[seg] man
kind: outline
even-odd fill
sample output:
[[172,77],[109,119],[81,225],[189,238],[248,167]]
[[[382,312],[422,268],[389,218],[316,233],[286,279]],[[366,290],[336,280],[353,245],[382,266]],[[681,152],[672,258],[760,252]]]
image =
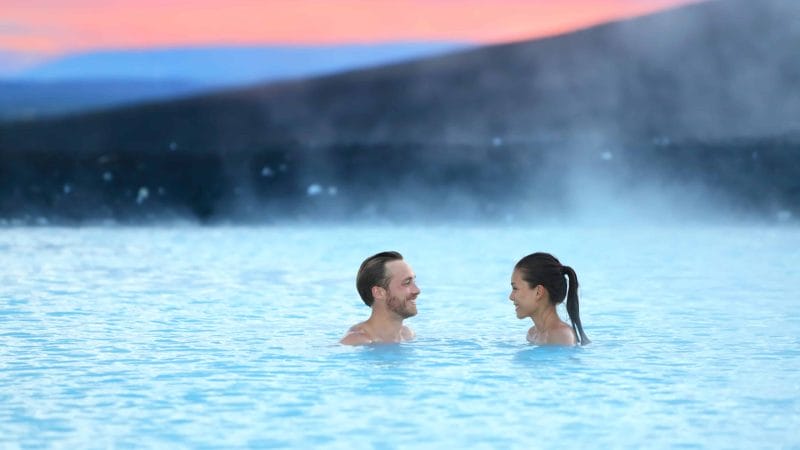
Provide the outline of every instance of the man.
[[408,327],[403,325],[403,320],[417,314],[416,299],[420,292],[415,281],[416,277],[412,269],[404,260],[400,253],[392,251],[378,253],[368,258],[362,263],[357,275],[356,285],[360,296],[366,305],[372,308],[370,317],[366,321],[353,325],[340,342],[346,345],[360,345],[376,343],[394,343],[412,340],[416,334]]

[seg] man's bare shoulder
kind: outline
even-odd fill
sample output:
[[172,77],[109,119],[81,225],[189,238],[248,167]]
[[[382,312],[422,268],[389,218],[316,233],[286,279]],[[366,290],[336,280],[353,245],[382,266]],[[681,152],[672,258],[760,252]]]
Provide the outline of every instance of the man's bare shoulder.
[[405,341],[409,341],[415,339],[415,333],[412,329],[407,326],[403,326],[401,333],[402,339]]
[[363,322],[352,326],[340,341],[341,344],[348,345],[363,345],[373,343],[373,340],[364,328]]

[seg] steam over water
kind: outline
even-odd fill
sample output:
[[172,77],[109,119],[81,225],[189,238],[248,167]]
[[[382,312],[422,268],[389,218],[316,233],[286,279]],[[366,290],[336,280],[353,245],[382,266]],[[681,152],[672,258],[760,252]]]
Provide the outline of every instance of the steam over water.
[[[796,291],[800,261],[800,229],[778,227],[430,227],[345,227],[332,228],[250,227],[193,228],[5,228],[0,238],[0,447],[132,447],[455,448],[669,448],[792,448],[800,445],[800,383],[800,319]],[[511,268],[520,257],[532,251],[549,251],[576,269],[581,285],[581,316],[592,345],[574,349],[549,349],[527,345],[524,335],[531,322],[517,320],[508,297]],[[401,251],[416,272],[421,290],[418,316],[408,320],[419,340],[402,345],[350,348],[336,344],[346,329],[369,314],[355,293],[354,274],[363,257],[387,248]]]
[[264,84],[181,100],[58,118],[0,123],[0,224],[158,223],[178,218],[206,223],[271,223],[300,220],[388,220],[411,217],[447,223],[451,220],[564,220],[568,223],[625,223],[630,218],[659,222],[678,214],[680,220],[743,218],[771,223],[795,222],[800,215],[800,122],[800,57],[800,3],[794,0],[729,0],[708,2],[545,39],[488,46],[405,63],[276,84]]

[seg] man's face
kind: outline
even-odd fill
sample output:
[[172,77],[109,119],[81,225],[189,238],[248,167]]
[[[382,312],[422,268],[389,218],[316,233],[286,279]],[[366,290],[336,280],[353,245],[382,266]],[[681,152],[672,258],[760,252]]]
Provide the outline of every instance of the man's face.
[[386,264],[386,270],[390,278],[387,294],[387,305],[388,309],[403,318],[411,317],[417,314],[416,299],[421,291],[417,286],[415,281],[416,277],[410,266],[404,260],[395,260]]

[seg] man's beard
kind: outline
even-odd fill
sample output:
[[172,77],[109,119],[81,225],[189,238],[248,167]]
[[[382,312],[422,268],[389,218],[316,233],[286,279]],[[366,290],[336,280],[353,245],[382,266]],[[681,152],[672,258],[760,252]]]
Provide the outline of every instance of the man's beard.
[[387,308],[391,311],[397,314],[403,318],[408,318],[413,316],[417,314],[416,308],[414,306],[410,301],[404,301],[400,298],[395,296],[390,296],[387,300]]

